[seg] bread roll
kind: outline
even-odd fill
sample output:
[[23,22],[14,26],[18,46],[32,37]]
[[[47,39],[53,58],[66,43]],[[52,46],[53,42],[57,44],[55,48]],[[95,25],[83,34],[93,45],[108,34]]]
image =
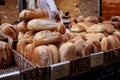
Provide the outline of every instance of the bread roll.
[[17,38],[17,33],[13,26],[14,25],[5,25],[1,28],[1,32],[2,32],[7,35],[9,36],[14,40],[18,39]]
[[49,20],[39,19],[32,19],[34,20],[30,20],[27,25],[27,29],[30,30],[34,31],[45,30],[51,30],[52,31],[56,29],[57,25],[57,23]]
[[96,24],[92,26],[87,29],[87,32],[104,32],[105,30],[105,26],[104,28],[103,24]]
[[27,44],[25,47],[24,52],[24,57],[29,60],[32,61],[33,52],[35,48],[35,46],[32,42],[31,44]]
[[49,54],[47,48],[47,46],[43,45],[41,46],[39,46],[35,48],[33,54],[34,52],[32,59],[33,64],[34,64],[38,67],[43,67],[51,65],[50,64],[50,59]]
[[35,46],[39,46],[40,45],[54,43],[58,43],[62,42],[62,38],[60,33],[56,32],[46,31],[41,31],[39,32],[34,35],[33,42],[35,45]]
[[25,47],[27,44],[23,38],[22,40],[20,40],[18,41],[16,46],[16,50],[19,54],[23,56],[24,55],[24,51]]
[[64,43],[64,44],[60,46],[59,50],[60,56],[60,61],[62,62],[68,60],[72,60],[76,58],[76,49],[73,43],[71,42],[68,42]]
[[84,21],[87,22],[98,23],[99,21],[98,17],[96,16],[89,16],[85,18]]
[[39,9],[25,9],[21,11],[19,15],[20,19],[25,20],[29,20],[39,18],[44,19],[48,19],[49,18],[48,14],[45,10]]
[[58,48],[54,45],[50,44],[49,46],[48,44],[48,48],[52,51],[52,64],[55,64],[59,62],[59,53]]
[[90,54],[92,51],[91,46],[87,43],[85,42],[87,41],[82,40],[78,39],[80,40],[76,40],[74,44],[76,48],[76,52],[77,56],[81,57],[85,57],[85,56]]
[[85,28],[82,26],[78,24],[73,24],[75,25],[72,25],[71,29],[70,27],[71,32],[80,32],[85,31]]
[[33,42],[33,38],[35,33],[32,31],[27,31],[24,35],[23,37],[26,43],[32,43]]
[[0,70],[1,68],[5,68],[9,66],[10,66],[11,62],[12,64],[13,57],[12,50],[8,43],[1,41],[0,42]]
[[27,22],[23,21],[20,22],[20,24],[19,22],[17,26],[16,24],[16,28],[18,32],[23,32],[24,33],[28,31],[27,28]]

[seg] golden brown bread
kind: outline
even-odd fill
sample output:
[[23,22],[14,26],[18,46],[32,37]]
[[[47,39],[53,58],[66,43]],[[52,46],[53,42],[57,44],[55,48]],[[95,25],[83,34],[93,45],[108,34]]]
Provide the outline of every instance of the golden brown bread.
[[41,46],[39,46],[35,48],[33,54],[34,52],[32,59],[32,63],[36,65],[38,67],[43,67],[51,65],[50,64],[50,58],[47,46],[43,45]]
[[95,24],[96,23],[86,22],[79,22],[78,24],[84,27],[87,32],[87,30],[88,28]]
[[68,60],[72,60],[76,58],[76,49],[73,43],[71,42],[67,42],[63,44],[62,44],[59,49],[60,57],[60,61],[62,62]]
[[105,28],[103,24],[95,24],[93,25],[87,29],[87,32],[104,32],[105,30]]
[[23,32],[24,33],[28,31],[27,28],[27,23],[28,22],[22,21],[16,25],[15,29],[19,32]]
[[109,33],[113,33],[115,30],[114,26],[110,24],[102,24],[105,29],[105,32]]
[[32,57],[34,49],[35,49],[35,46],[32,42],[31,44],[27,44],[25,47],[24,52],[24,57],[29,60],[32,61]]
[[33,42],[33,38],[35,33],[32,31],[27,31],[24,35],[23,37],[26,43],[32,43]]
[[101,44],[99,40],[94,39],[90,39],[86,41],[91,47],[92,53],[96,53],[101,51]]
[[77,17],[77,22],[84,22],[84,19],[87,17],[83,16],[81,16],[81,15]]
[[112,16],[111,19],[113,21],[118,21],[120,18],[120,16]]
[[87,33],[86,35],[86,39],[89,39],[87,40],[92,39],[99,40],[99,41],[104,37],[106,36],[102,33]]
[[113,34],[115,36],[119,39],[120,42],[120,32],[116,30]]
[[11,62],[12,64],[13,57],[12,50],[9,44],[5,42],[1,41],[0,42],[0,70],[1,68],[5,68],[9,66],[10,66]]
[[20,19],[25,20],[27,20],[39,18],[44,19],[48,19],[49,17],[48,13],[44,10],[40,9],[25,9],[21,11],[19,15]]
[[24,55],[24,51],[25,47],[27,44],[24,39],[22,39],[18,41],[16,46],[16,50],[19,54],[23,56]]
[[106,51],[112,49],[112,46],[109,39],[107,37],[103,37],[101,41],[101,47],[102,51]]
[[59,52],[57,47],[55,45],[49,44],[48,47],[52,52],[52,64],[55,64],[59,62],[59,57],[60,59],[59,55]]
[[89,16],[85,18],[84,21],[87,22],[98,23],[99,21],[98,17],[96,16]]
[[77,18],[78,17],[74,16],[69,19],[71,23],[73,22],[77,23]]
[[57,23],[53,21],[49,20],[41,19],[32,19],[34,20],[30,20],[27,25],[27,29],[30,30],[34,31],[47,30],[52,30],[50,31],[56,30],[57,26]]
[[24,33],[23,32],[19,32],[18,35],[18,40],[24,39]]
[[6,24],[1,27],[1,32],[2,32],[7,35],[9,36],[14,40],[18,39],[17,38],[17,33],[13,26],[14,25]]
[[120,47],[120,42],[117,37],[113,36],[114,35],[109,35],[108,38],[110,42],[111,48],[111,49],[115,49]]
[[66,32],[66,28],[64,24],[58,23],[57,26],[56,31],[62,33],[60,34],[64,34]]
[[33,42],[35,45],[36,46],[47,44],[54,43],[58,43],[62,42],[62,38],[61,34],[57,32],[45,31],[42,31],[38,32],[34,35]]
[[82,25],[76,24],[72,25],[72,27],[70,29],[71,32],[80,32],[85,31],[85,29]]
[[77,40],[76,40],[74,44],[76,48],[76,55],[80,57],[85,57],[85,56],[90,54],[92,51],[91,46],[87,43],[86,42],[86,41],[79,39]]

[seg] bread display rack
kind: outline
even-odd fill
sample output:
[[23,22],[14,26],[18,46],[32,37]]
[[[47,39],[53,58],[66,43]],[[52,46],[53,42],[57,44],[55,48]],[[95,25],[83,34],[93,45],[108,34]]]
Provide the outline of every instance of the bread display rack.
[[[55,79],[64,80],[71,80],[76,78],[76,80],[80,78],[87,80],[89,78],[87,77],[93,78],[93,80],[99,79],[98,78],[102,80],[103,79],[108,76],[119,72],[120,68],[120,49],[114,49],[109,51],[96,53],[85,57],[74,59],[76,60],[68,61],[52,65],[47,67],[41,68],[36,67],[30,63],[30,62],[20,55],[14,50],[13,49],[16,65],[17,63],[18,68],[15,67],[11,69],[13,69],[13,74],[15,70],[16,72],[17,73],[13,75],[14,77],[11,76],[6,76],[6,78],[0,79],[3,80],[7,80],[7,77],[9,78],[9,80],[27,80],[57,80]],[[57,76],[54,76],[52,75],[56,75]],[[75,77],[78,76],[78,78]],[[9,73],[9,70],[8,71]]]

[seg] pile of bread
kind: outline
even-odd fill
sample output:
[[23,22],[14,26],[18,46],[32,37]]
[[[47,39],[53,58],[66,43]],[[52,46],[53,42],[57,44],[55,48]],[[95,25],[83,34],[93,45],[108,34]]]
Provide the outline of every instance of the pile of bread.
[[[1,32],[5,33],[13,39],[13,41],[16,40],[18,41],[16,47],[16,51],[24,57],[29,60],[35,65],[39,67],[49,66],[49,65],[61,62],[68,60],[73,60],[79,57],[83,57],[97,52],[104,51],[112,49],[119,48],[120,46],[120,35],[119,28],[120,26],[117,26],[113,25],[113,22],[119,23],[119,19],[114,21],[108,21],[104,22],[99,18],[95,16],[91,16],[85,17],[83,16],[73,17],[69,20],[71,21],[69,25],[68,29],[66,28],[64,24],[60,23],[57,23],[51,20],[49,20],[49,16],[48,15],[44,10],[36,9],[26,9],[21,12],[19,16],[21,20],[21,22],[13,26],[2,24],[3,25],[0,25],[5,27],[0,27]],[[69,30],[69,32],[65,31],[67,30],[65,29]]]

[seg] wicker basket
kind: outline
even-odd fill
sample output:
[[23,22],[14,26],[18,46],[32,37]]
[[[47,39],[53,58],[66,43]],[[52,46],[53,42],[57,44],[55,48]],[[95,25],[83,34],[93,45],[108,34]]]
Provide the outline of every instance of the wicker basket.
[[13,51],[14,55],[14,59],[16,63],[19,68],[20,72],[20,79],[23,80],[37,80],[37,76],[36,73],[37,75],[36,69],[37,68],[26,59],[14,50]]

